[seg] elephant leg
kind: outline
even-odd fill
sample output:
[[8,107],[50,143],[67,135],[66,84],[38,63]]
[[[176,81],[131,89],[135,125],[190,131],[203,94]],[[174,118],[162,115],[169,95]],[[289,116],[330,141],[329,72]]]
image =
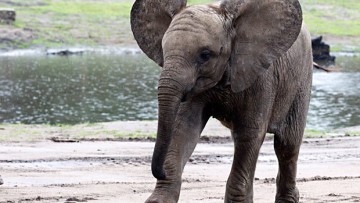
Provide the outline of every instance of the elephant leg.
[[[279,164],[279,168],[277,177],[276,182],[277,187],[276,198],[276,203],[283,203],[288,202],[295,203],[299,202],[299,192],[296,186],[296,181],[297,163],[300,146],[301,142],[300,133],[294,133],[294,129],[293,131],[290,127],[284,130],[284,135],[275,135],[274,143],[275,149]],[[292,138],[293,140],[289,140]]]
[[234,140],[234,148],[235,146],[234,158],[232,168],[227,182],[226,188],[225,203],[233,203],[237,202],[246,203],[253,203],[253,182],[255,169],[258,156],[260,148],[263,142],[265,135],[265,130],[260,130],[251,128],[248,128],[238,131],[242,133],[232,132]]
[[274,146],[276,154],[278,159],[279,167],[276,183],[277,187],[276,198],[275,203],[299,203],[299,192],[296,185],[297,161],[304,131],[306,123],[307,109],[307,103],[308,99],[304,98],[305,102],[306,103],[298,102],[302,100],[299,96],[291,108],[287,117],[285,126],[279,133],[275,133],[274,142]]
[[155,188],[151,196],[147,199],[146,203],[174,203],[178,201],[181,187],[181,176],[186,163],[194,150],[204,127],[210,116],[204,112],[204,108],[202,104],[183,103],[180,107],[174,126],[171,144],[167,153],[164,168],[166,172],[166,180],[157,180]]

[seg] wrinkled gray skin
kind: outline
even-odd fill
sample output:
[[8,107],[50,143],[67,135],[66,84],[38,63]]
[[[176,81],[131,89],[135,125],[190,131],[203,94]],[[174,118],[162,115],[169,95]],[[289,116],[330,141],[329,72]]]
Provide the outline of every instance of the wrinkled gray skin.
[[186,7],[186,0],[137,0],[132,8],[131,19],[132,31],[140,47],[148,56],[162,67],[158,90],[159,114],[158,133],[152,161],[152,171],[158,182],[153,192],[146,202],[177,202],[180,194],[182,172],[199,139],[201,133],[210,116],[217,118],[220,122],[230,129],[234,142],[235,150],[233,163],[226,187],[225,202],[253,202],[253,185],[254,173],[260,148],[267,132],[275,135],[274,146],[279,163],[277,182],[276,202],[299,202],[299,193],[296,187],[297,160],[305,126],[309,102],[312,73],[311,39],[307,30],[302,24],[302,15],[300,6],[297,0],[225,0],[218,4]]

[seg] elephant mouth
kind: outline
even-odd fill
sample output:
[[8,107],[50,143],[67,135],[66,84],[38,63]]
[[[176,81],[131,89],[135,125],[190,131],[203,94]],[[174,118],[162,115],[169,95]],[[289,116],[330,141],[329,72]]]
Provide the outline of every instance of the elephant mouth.
[[180,101],[182,103],[183,103],[189,100],[189,96],[188,95],[190,94],[186,93],[184,94],[183,95]]
[[[182,96],[180,100],[181,103],[186,102],[192,98],[195,93],[194,91],[194,87],[193,86],[189,86],[182,92]],[[176,111],[175,113],[177,113]]]
[[188,91],[184,92],[180,101],[182,103],[186,102],[190,100],[192,99],[190,98],[193,98],[196,93],[195,94],[194,88],[192,88]]

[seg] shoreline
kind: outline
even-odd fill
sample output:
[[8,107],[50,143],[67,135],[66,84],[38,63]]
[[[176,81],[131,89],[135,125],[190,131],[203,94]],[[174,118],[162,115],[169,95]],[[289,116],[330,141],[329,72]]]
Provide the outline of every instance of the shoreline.
[[78,55],[95,53],[98,54],[102,54],[131,55],[135,55],[143,53],[140,48],[136,45],[125,45],[123,46],[117,45],[115,46],[71,46],[67,47],[65,46],[61,48],[44,48],[22,49],[15,49],[4,51],[0,50],[0,57],[4,57],[27,56],[39,56],[43,55],[56,56],[56,55],[65,56]]
[[[106,54],[125,55],[134,55],[143,54],[142,50],[136,45],[125,45],[123,46],[119,45],[114,46],[72,46],[60,48],[45,48],[23,49],[14,49],[5,51],[0,49],[0,57],[5,57],[28,56],[40,56],[44,55],[53,56],[67,56],[87,54],[101,54],[108,55]],[[356,56],[360,56],[360,52],[356,51],[340,51],[336,52],[332,52],[329,54],[336,56],[350,56],[348,57]]]
[[[0,142],[40,142],[44,141],[59,142],[108,141],[137,141],[154,142],[156,138],[157,126],[157,121],[112,121],[114,122],[91,123],[68,125],[26,124],[0,124]],[[200,143],[227,143],[232,141],[230,130],[225,127],[215,119],[211,118],[208,122],[201,135]],[[344,128],[324,131],[305,129],[304,138],[316,138],[320,139],[346,137],[356,137],[360,136],[360,126],[355,126]],[[273,138],[273,134],[268,134],[266,139],[269,140]]]

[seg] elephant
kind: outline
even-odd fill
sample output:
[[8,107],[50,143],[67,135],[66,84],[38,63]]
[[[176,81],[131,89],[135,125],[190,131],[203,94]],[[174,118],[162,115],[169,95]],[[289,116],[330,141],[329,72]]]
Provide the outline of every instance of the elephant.
[[162,67],[158,84],[158,126],[151,166],[153,176],[157,179],[155,188],[146,203],[163,202],[171,203],[178,202],[181,188],[182,174],[186,163],[193,152],[200,138],[201,133],[210,117],[214,117],[230,130],[234,146],[234,153],[231,171],[226,184],[225,202],[253,202],[253,185],[254,173],[260,148],[267,133],[274,133],[274,147],[279,167],[276,183],[277,188],[275,202],[299,202],[299,192],[296,185],[297,162],[302,141],[310,99],[312,79],[312,54],[310,34],[303,22],[301,6],[297,0],[226,0],[205,5],[197,5],[187,6],[186,0],[136,0],[131,10],[131,27],[134,37],[142,51],[157,64]]

